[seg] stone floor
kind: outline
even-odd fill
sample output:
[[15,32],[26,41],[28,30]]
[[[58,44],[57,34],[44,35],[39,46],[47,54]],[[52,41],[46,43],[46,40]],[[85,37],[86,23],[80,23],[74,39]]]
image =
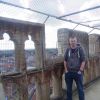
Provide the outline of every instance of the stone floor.
[[[100,79],[98,80],[91,85],[87,88],[85,90],[85,100],[100,100]],[[77,95],[76,94],[73,98],[73,100],[79,100]]]
[[0,100],[5,100],[5,98],[2,85],[0,82]]

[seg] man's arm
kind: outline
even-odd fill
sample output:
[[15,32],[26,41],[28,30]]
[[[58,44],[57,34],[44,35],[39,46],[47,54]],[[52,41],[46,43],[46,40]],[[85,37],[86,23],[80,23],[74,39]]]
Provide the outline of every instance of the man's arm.
[[80,67],[80,71],[84,71],[85,64],[86,60],[85,53],[83,49],[83,48],[80,49],[81,55],[81,60],[82,62]]
[[81,64],[80,69],[80,71],[84,71],[85,63],[85,62],[84,60]]
[[68,72],[67,66],[68,54],[68,49],[67,49],[64,56],[64,66],[65,72]]
[[68,72],[67,66],[67,62],[65,60],[64,62],[64,66],[65,72]]

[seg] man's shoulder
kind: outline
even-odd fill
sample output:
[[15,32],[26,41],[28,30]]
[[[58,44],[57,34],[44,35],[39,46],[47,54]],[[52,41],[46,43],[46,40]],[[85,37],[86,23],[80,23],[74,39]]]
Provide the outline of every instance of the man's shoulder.
[[76,47],[80,50],[78,51],[82,51],[83,49],[83,47],[81,46]]
[[66,52],[68,52],[71,48],[69,46],[67,49],[66,47]]
[[82,49],[84,48],[80,45],[77,45],[77,49],[81,50]]
[[70,48],[66,48],[65,55],[68,55],[68,53],[70,50]]

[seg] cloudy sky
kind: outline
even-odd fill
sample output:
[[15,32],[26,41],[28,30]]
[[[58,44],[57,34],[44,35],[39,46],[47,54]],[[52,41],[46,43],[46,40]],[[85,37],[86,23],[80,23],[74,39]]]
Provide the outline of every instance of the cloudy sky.
[[[46,13],[52,15],[59,17],[60,16],[71,13],[77,11],[86,9],[92,7],[96,6],[100,6],[100,0],[0,0],[0,1],[4,1],[10,3],[25,7],[25,8],[29,8]],[[26,20],[34,22],[43,23],[45,20],[47,16],[43,15],[27,10],[15,7],[0,3],[0,16],[17,19],[24,20]],[[49,18],[45,24],[46,44],[46,48],[56,48],[57,46],[57,30],[60,28],[68,28],[72,29],[77,25],[71,23],[58,20],[52,17],[49,17]],[[78,22],[82,22],[94,20],[99,20],[99,21],[95,21],[86,23],[85,24],[92,26],[100,25],[100,14],[100,9],[96,9],[96,10],[89,11],[75,15],[66,17],[63,18],[65,19],[72,20]],[[12,41],[9,41],[9,38],[10,37],[5,34],[5,39],[0,41],[1,45],[2,44],[0,48],[3,49],[8,46],[9,49],[13,48],[14,47]],[[92,29],[85,27],[80,26],[75,29],[77,30],[82,30],[80,31],[86,30],[84,31],[88,32]],[[30,36],[28,41],[27,39],[26,45],[27,44],[25,48],[32,48],[28,45],[31,44],[33,45],[33,43],[31,40],[31,38]],[[91,33],[100,33],[98,30],[95,30]],[[8,43],[7,40],[10,44],[9,45],[6,43]]]

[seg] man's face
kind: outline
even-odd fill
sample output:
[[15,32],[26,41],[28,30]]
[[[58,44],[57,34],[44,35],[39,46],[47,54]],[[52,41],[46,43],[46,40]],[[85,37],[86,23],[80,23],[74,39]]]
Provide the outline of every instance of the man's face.
[[70,46],[73,48],[75,48],[77,45],[77,38],[75,36],[74,38],[70,38],[69,41]]

